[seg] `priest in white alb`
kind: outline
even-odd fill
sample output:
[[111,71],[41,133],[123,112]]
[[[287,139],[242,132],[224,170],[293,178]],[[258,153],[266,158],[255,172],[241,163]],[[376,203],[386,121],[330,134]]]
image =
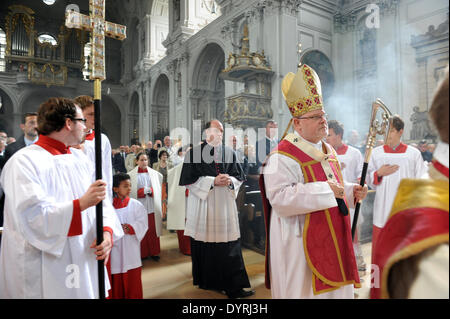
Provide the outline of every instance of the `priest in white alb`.
[[[83,152],[68,146],[81,144],[85,136],[85,121],[81,109],[71,100],[63,98],[51,98],[40,106],[38,114],[38,129],[40,137],[38,142],[17,152],[8,162],[1,175],[1,183],[6,195],[4,229],[0,254],[0,298],[98,298],[98,281],[97,260],[107,260],[112,246],[112,238],[117,239],[123,236],[123,229],[117,229],[115,213],[110,201],[103,201],[104,242],[96,246],[96,217],[95,205],[106,198],[106,182],[99,180],[92,183],[93,169],[89,160]],[[105,275],[105,290],[106,296],[109,285],[109,278]]]
[[287,135],[269,155],[263,165],[260,180],[266,223],[266,287],[271,289],[272,298],[354,298],[354,287],[361,287],[352,244],[351,229],[348,206],[354,206],[355,201],[362,199],[367,195],[367,188],[356,184],[344,184],[336,154],[332,147],[323,141],[328,132],[327,120],[322,101],[320,81],[315,71],[307,65],[301,65],[296,74],[288,73],[282,81],[282,91],[293,117],[291,121],[295,132]]
[[234,151],[223,145],[223,125],[217,120],[212,120],[206,124],[206,140],[189,151],[185,156],[179,184],[186,187],[189,191],[187,206],[185,235],[191,237],[191,247],[193,283],[203,289],[208,289],[224,291],[229,298],[239,298],[251,296],[254,291],[247,291],[242,288],[249,288],[250,284],[241,251],[239,222],[238,213],[235,201],[240,187],[245,178],[241,167],[237,160]]

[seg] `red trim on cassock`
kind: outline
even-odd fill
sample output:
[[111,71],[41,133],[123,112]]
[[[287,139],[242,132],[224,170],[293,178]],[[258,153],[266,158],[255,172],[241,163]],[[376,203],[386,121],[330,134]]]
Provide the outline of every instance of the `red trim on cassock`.
[[144,192],[144,188],[140,188],[139,190],[138,188],[137,194],[138,198],[145,198],[146,194]]
[[85,139],[88,140],[92,141],[93,139],[94,141],[95,136],[95,132],[93,129],[92,132],[86,135]]
[[127,195],[122,201],[122,199],[118,197],[114,197],[113,200],[113,206],[115,209],[119,209],[127,207],[129,203],[130,199]]
[[432,160],[432,165],[433,165],[435,169],[448,178],[449,178],[449,168],[439,162],[435,159]]
[[35,144],[43,148],[53,155],[56,155],[71,154],[70,149],[63,143],[47,136],[43,135],[39,135],[39,139],[38,140]]
[[337,150],[336,148],[336,153],[339,155],[345,155],[348,149],[348,145],[347,145],[343,143]]
[[72,218],[70,226],[67,237],[77,236],[82,234],[82,222],[80,204],[79,199],[77,199],[73,201],[73,211]]
[[191,255],[190,237],[184,235],[184,230],[177,230],[177,234],[179,246],[179,251],[185,255]]
[[129,230],[128,234],[130,235],[134,235],[136,234],[134,228],[129,224],[125,224],[128,226]]
[[155,222],[155,215],[155,213],[148,214],[148,229],[144,237],[141,241],[141,258],[145,258],[149,256],[158,256],[160,253],[160,238],[157,236]]
[[[436,208],[422,207],[418,207],[405,210],[397,213],[391,217],[381,231],[378,237],[373,256],[373,264],[379,267],[380,288],[372,288],[371,291],[371,298],[376,299],[381,298],[383,271],[389,259],[396,253],[415,243],[422,241],[428,238],[443,234],[448,234],[449,230],[449,216],[448,211],[444,211]],[[427,250],[427,247],[422,248]],[[372,286],[377,287],[377,285]]]
[[185,197],[188,197],[189,195],[189,189],[186,189],[185,192]]
[[385,144],[384,146],[383,144],[384,152],[387,153],[405,153],[407,149],[408,146],[406,144],[402,143],[400,143],[395,150],[389,146]]
[[378,176],[377,172],[375,170],[374,175],[374,185],[378,185],[381,184],[382,178],[383,177]]
[[106,231],[110,233],[111,235],[111,244],[113,247],[113,231],[110,227],[104,226],[103,229],[104,233]]
[[141,169],[139,166],[138,169],[138,173],[148,173],[148,169],[147,168]]

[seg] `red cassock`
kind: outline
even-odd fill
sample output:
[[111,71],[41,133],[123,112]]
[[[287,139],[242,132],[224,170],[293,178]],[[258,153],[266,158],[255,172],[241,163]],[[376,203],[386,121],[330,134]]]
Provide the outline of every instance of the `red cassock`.
[[[355,259],[351,235],[350,215],[342,215],[337,206],[310,213],[306,215],[303,233],[303,243],[306,261],[313,274],[312,286],[314,294],[325,293],[339,288],[345,285],[352,284],[357,288],[361,286]],[[329,180],[320,162],[315,160],[287,140],[282,140],[274,151],[296,160],[302,168],[305,183]],[[263,201],[266,230],[266,287],[270,289],[270,273],[269,269],[270,261],[270,233],[270,219],[272,208],[266,196],[263,173],[260,179],[260,185]],[[343,180],[340,170],[338,161],[334,155],[330,154],[328,159],[335,178],[343,185]]]
[[[180,252],[184,254],[185,255],[191,255],[191,248],[190,237],[184,235],[184,230],[177,230],[177,234],[178,238]],[[185,194],[186,198],[187,198],[189,194],[189,190],[187,189],[186,188]]]
[[[159,256],[161,250],[160,247],[160,238],[157,236],[155,222],[155,214],[151,212],[148,216],[148,228],[147,232],[141,242],[141,258],[145,258],[151,256]],[[138,198],[145,198],[146,195],[143,188],[138,190]],[[145,172],[148,170],[143,170],[139,169],[138,173]],[[153,190],[150,196],[153,197]]]

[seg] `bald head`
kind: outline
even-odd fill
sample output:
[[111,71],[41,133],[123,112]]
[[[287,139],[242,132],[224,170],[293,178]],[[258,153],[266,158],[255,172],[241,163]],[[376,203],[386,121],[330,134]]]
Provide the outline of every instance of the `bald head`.
[[207,142],[213,145],[218,145],[222,143],[223,131],[223,127],[222,123],[218,120],[215,119],[208,122],[205,127],[206,129],[206,138]]

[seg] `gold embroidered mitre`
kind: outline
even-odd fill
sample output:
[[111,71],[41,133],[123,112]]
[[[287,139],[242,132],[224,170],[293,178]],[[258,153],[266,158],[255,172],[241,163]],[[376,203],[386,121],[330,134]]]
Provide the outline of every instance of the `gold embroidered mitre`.
[[312,68],[305,64],[304,64],[299,67],[296,75],[290,72],[284,77],[282,83],[282,92],[291,113],[293,117],[299,117],[313,110],[323,109],[323,101],[320,81],[318,75]]

